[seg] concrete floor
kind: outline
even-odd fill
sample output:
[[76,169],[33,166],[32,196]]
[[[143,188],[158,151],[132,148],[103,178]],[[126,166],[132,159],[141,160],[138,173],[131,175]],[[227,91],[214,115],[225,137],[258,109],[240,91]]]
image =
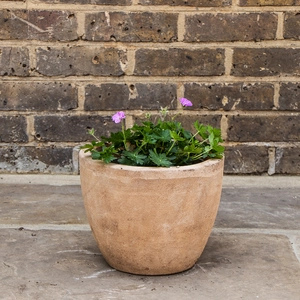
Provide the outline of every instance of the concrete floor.
[[78,176],[46,175],[0,175],[0,299],[30,299],[52,300],[61,299],[72,300],[109,299],[128,300],[132,299],[217,300],[253,299],[268,300],[300,300],[300,177],[232,176],[225,176],[220,208],[212,234],[202,255],[193,268],[183,273],[167,276],[136,276],[116,271],[107,265],[97,247],[87,223],[81,196]]

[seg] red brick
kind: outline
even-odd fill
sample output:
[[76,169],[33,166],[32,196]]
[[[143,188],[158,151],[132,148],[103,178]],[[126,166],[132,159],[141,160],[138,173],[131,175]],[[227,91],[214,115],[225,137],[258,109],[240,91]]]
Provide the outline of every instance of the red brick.
[[0,47],[0,76],[29,76],[29,52],[27,48],[21,47]]
[[36,140],[48,142],[48,141],[57,142],[79,142],[92,140],[91,136],[87,134],[87,131],[93,127],[96,131],[96,135],[100,137],[103,135],[108,135],[112,131],[116,131],[121,129],[120,124],[116,124],[112,121],[111,116],[85,115],[78,116],[66,115],[51,115],[45,116],[42,115],[34,117],[34,122],[35,136]]
[[6,116],[2,115],[1,117],[0,115],[0,129],[1,127],[0,136],[0,142],[5,143],[17,142],[21,143],[26,142],[28,141],[27,130],[27,123],[25,118],[26,117],[17,115],[18,116]]
[[206,109],[211,110],[226,110],[224,111],[233,110],[271,110],[273,106],[274,88],[272,84],[266,83],[244,84],[246,83],[218,84],[205,84],[189,83],[184,85],[185,89],[184,97],[189,99],[193,102],[193,106],[186,108],[190,110]]
[[184,40],[188,42],[210,42],[227,41],[274,40],[276,36],[277,26],[277,15],[270,13],[226,14],[222,14],[199,14],[186,16],[186,32]]
[[223,75],[225,70],[224,63],[224,49],[197,49],[193,50],[189,49],[182,49],[172,48],[167,50],[141,49],[137,50],[136,55],[136,63],[134,73],[134,75],[149,76],[149,75],[156,76],[218,76]]
[[105,76],[120,76],[124,74],[120,64],[126,63],[126,51],[113,48],[89,47],[81,46],[74,46],[72,47],[55,48],[47,47],[41,47],[37,49],[37,71],[41,74],[47,76],[82,76],[86,75]]
[[177,40],[177,14],[163,13],[153,13],[149,12],[137,13],[111,12],[96,12],[98,13],[86,14],[85,33],[84,39],[95,41],[110,41],[133,42],[171,42]]
[[276,148],[276,153],[275,172],[281,174],[300,174],[300,148],[298,147],[291,147],[289,148]]
[[233,67],[231,71],[231,75],[236,76],[279,76],[277,75],[286,76],[300,76],[300,49],[286,48],[235,48],[233,55]]
[[1,39],[10,40],[24,40],[61,41],[69,41],[78,39],[77,30],[77,20],[75,14],[71,12],[65,11],[25,10],[0,10],[0,33]]
[[279,105],[278,109],[281,110],[300,111],[300,100],[299,102],[300,96],[300,84],[298,83],[281,83],[280,88]]
[[51,111],[68,110],[77,108],[77,88],[70,84],[66,83],[52,82],[54,83],[34,82],[0,82],[0,110],[30,111]]
[[287,115],[268,116],[239,115],[235,116],[228,116],[228,141],[255,142],[300,142],[300,115],[286,116]]
[[267,173],[269,165],[268,151],[267,147],[253,146],[239,145],[237,146],[227,146],[225,149],[225,159],[224,172],[227,174],[256,174]]
[[168,84],[157,84],[153,83],[149,84],[138,83],[129,85],[125,84],[118,84],[106,83],[99,86],[91,85],[86,86],[85,101],[84,109],[89,111],[102,110],[130,110],[135,109],[158,110],[162,107],[169,106],[173,102],[172,107],[176,107],[176,85]]

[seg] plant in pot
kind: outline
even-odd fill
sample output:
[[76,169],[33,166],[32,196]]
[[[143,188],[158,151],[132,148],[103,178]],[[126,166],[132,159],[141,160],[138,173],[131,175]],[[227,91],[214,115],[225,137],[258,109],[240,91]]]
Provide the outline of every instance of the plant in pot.
[[[112,120],[116,123],[122,123],[122,130],[98,140],[93,129],[88,132],[95,138],[92,142],[82,146],[79,154],[81,185],[85,208],[92,231],[104,258],[115,269],[135,274],[148,275],[159,275],[177,273],[191,268],[200,256],[207,242],[215,220],[221,195],[224,160],[221,133],[219,129],[195,122],[193,132],[184,129],[181,123],[169,116],[167,108],[161,108],[160,117],[157,121],[152,121],[150,116],[141,124],[135,124],[130,128],[125,128],[125,113],[121,111],[113,115]],[[180,101],[183,106],[192,106],[192,102],[182,97]]]

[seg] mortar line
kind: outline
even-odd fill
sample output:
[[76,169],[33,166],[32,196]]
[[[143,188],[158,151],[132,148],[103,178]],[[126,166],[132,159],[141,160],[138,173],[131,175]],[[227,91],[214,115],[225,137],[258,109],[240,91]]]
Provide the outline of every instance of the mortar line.
[[78,4],[65,4],[55,3],[55,6],[51,3],[39,3],[32,1],[27,0],[26,3],[22,3],[6,1],[0,1],[0,9],[14,9],[23,8],[30,9],[49,10],[53,11],[58,10],[93,12],[113,11],[136,12],[147,12],[151,11],[156,12],[172,12],[170,13],[182,12],[199,13],[206,12],[210,13],[214,10],[218,9],[217,10],[223,13],[232,13],[232,11],[240,13],[257,12],[274,12],[274,10],[277,12],[294,11],[298,9],[293,6],[274,6],[242,7],[238,5],[238,0],[233,0],[232,6],[217,7],[213,6],[203,7],[174,6],[162,5],[139,5],[137,0],[136,0],[130,5],[119,6],[117,5],[106,5],[84,4],[79,6]]
[[185,23],[185,14],[183,13],[179,13],[178,15],[177,26],[178,38],[178,42],[182,42],[184,41],[184,37],[186,32]]
[[276,173],[275,155],[276,148],[274,147],[270,147],[268,150],[269,163],[269,167],[267,173],[269,174],[267,175],[272,175]]
[[[300,48],[300,40],[264,40],[253,43],[253,41],[229,41],[217,42],[213,41],[194,43],[190,43],[182,41],[175,41],[171,43],[155,42],[133,42],[115,41],[116,42],[109,41],[98,41],[96,44],[94,41],[82,40],[75,40],[73,41],[66,41],[70,47],[77,46],[84,46],[94,48],[109,48],[113,47],[117,48],[120,47],[128,49],[138,49],[142,48],[153,49],[170,49],[174,48],[183,49],[202,49],[209,48],[213,49],[228,48],[248,48],[252,49],[277,48],[291,48],[296,49]],[[55,41],[23,40],[1,40],[1,47],[44,47],[61,48],[65,46],[65,42],[59,41]]]
[[276,39],[279,40],[283,40],[284,38],[284,32],[283,34],[284,28],[284,14],[283,12],[279,12],[277,13],[278,19],[277,24]]
[[273,101],[274,108],[275,110],[279,109],[279,105],[280,91],[280,84],[279,82],[275,82],[273,83],[274,89],[274,97],[273,99],[274,103]]
[[27,132],[28,138],[28,142],[33,142],[35,141],[34,137],[35,133],[34,122],[34,116],[32,115],[28,115],[27,117],[26,115],[27,127]]
[[[61,77],[55,76],[51,77],[37,77],[23,78],[25,77],[2,78],[1,81],[6,83],[13,82],[51,82],[56,81],[74,83],[98,83],[96,84],[105,83],[124,83],[128,82],[137,83],[166,83],[166,81],[174,83],[190,83],[190,82],[202,84],[227,83],[243,83],[247,84],[264,83],[272,83],[276,87],[277,81],[285,83],[299,83],[299,77],[293,76],[281,77],[279,76],[275,77],[269,76],[256,78],[254,77],[240,77],[224,75],[222,76],[204,76],[200,78],[195,76],[172,76],[168,77],[164,76],[137,76],[129,74],[134,67],[134,54],[133,50],[128,52],[133,52],[133,54],[129,53],[127,54],[128,60],[132,60],[126,71],[128,74],[121,77],[89,76],[75,76]],[[276,97],[274,100],[274,105],[276,105]]]

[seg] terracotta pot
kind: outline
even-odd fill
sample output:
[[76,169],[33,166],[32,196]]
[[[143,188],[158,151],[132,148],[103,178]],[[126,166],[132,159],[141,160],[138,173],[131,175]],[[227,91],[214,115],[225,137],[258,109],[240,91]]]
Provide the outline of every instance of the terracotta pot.
[[80,151],[80,172],[82,193],[87,214],[90,225],[101,252],[109,265],[118,270],[140,275],[157,275],[177,273],[191,268],[200,256],[206,244],[214,223],[218,208],[221,194],[224,160],[210,160],[197,164],[188,166],[167,168],[151,167],[135,167],[116,164],[106,164],[100,161],[91,160],[90,155]]

